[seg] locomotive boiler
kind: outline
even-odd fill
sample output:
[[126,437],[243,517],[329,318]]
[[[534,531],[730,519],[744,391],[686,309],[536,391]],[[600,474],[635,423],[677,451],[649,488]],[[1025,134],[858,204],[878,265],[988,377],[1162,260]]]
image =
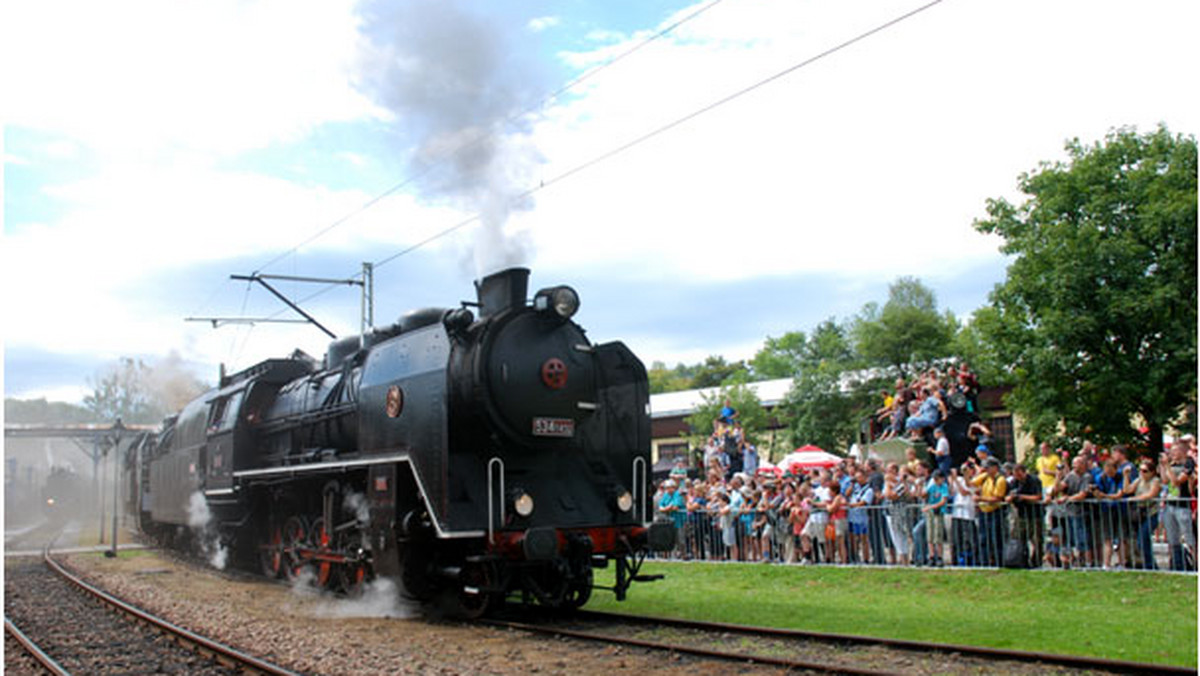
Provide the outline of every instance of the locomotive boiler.
[[650,523],[648,382],[644,365],[620,342],[593,345],[574,319],[579,296],[568,286],[546,287],[527,300],[529,270],[515,267],[476,281],[477,301],[453,308],[412,311],[393,325],[332,342],[323,361],[300,354],[266,361],[221,379],[218,387],[192,402],[165,425],[156,442],[140,459],[140,515],[144,531],[166,538],[201,531],[242,562],[252,562],[269,576],[310,576],[316,585],[355,592],[373,575],[400,579],[405,593],[421,601],[447,603],[459,614],[475,616],[514,594],[550,607],[579,607],[593,590],[593,569],[615,565],[615,594],[623,599],[650,549],[670,549],[674,535],[670,526]]

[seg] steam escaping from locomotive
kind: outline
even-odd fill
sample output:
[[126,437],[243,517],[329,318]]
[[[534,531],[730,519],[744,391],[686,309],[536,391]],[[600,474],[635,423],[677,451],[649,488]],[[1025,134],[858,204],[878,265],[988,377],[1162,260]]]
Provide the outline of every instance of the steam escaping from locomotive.
[[405,600],[405,595],[400,592],[396,583],[391,578],[379,577],[365,584],[361,596],[354,598],[341,598],[322,595],[322,602],[315,606],[312,616],[325,619],[370,618],[408,619],[421,616],[421,610],[418,604]]
[[473,251],[476,276],[528,263],[532,253],[530,238],[507,231],[506,225],[512,212],[531,209],[533,201],[526,195],[543,160],[530,138],[528,118],[520,113],[536,98],[530,95],[540,80],[518,41],[509,40],[481,17],[462,10],[455,2],[422,0],[402,3],[367,2],[362,5],[362,47],[360,88],[389,112],[403,129],[412,172],[423,196],[480,215]]
[[[404,615],[408,601],[441,616],[478,617],[515,599],[565,611],[586,605],[594,588],[610,590],[622,601],[633,583],[656,579],[639,573],[648,553],[674,547],[674,526],[651,521],[649,385],[644,365],[622,342],[592,343],[575,319],[581,298],[568,284],[545,286],[530,294],[528,268],[514,268],[488,275],[476,283],[476,302],[464,307],[421,308],[363,336],[333,341],[324,361],[300,355],[268,360],[222,378],[215,388],[190,402],[136,453],[130,469],[142,532],[169,545],[198,547],[213,564],[256,565],[269,579],[290,579],[298,592],[309,591],[365,598],[361,606],[333,607],[329,613]],[[612,585],[595,586],[593,569],[613,566]]]
[[190,495],[187,507],[187,516],[188,526],[192,529],[200,550],[211,566],[219,570],[224,570],[228,561],[228,550],[221,542],[218,534],[212,524],[212,514],[203,492],[196,491]]

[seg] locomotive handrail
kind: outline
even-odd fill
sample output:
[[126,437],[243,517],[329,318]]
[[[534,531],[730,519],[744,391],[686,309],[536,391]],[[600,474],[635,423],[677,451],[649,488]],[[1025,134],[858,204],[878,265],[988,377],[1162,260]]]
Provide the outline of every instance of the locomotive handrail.
[[494,506],[495,502],[493,492],[494,481],[493,480],[493,466],[499,463],[499,479],[501,500],[500,505],[500,520],[502,524],[506,518],[504,499],[506,494],[504,484],[504,474],[505,470],[503,460],[498,457],[494,457],[489,460],[487,467],[488,479],[488,543],[494,543]]
[[[642,516],[641,520],[643,524],[648,522],[647,513],[647,500],[646,496],[647,490],[647,479],[646,460],[642,457],[637,457],[633,459],[632,468],[633,495],[636,502],[638,498],[638,492],[640,489],[641,499],[637,504],[641,506]],[[638,469],[640,463],[642,469],[641,476],[641,481],[638,480]],[[633,512],[636,514],[636,507]]]

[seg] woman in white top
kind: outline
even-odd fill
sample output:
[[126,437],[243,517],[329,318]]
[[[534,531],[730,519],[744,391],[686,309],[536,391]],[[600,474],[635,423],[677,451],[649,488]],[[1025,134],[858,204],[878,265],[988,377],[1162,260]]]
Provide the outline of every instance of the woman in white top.
[[976,553],[978,549],[978,535],[975,522],[976,515],[975,496],[975,489],[970,483],[976,472],[974,464],[969,461],[962,466],[962,472],[952,469],[950,473],[950,488],[952,495],[951,518],[951,539],[953,547],[953,560],[955,565],[964,566],[976,566]]

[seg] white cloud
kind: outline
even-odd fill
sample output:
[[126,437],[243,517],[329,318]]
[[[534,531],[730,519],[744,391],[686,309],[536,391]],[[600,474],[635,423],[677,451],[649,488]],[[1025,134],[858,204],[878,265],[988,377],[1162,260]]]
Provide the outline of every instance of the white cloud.
[[16,165],[25,166],[30,164],[29,160],[21,156],[14,154],[5,152],[2,156],[2,163]]
[[[1167,123],[1177,132],[1200,132],[1200,112],[1187,64],[1196,62],[1196,2],[992,2],[946,3],[780,79],[533,195],[533,210],[515,213],[505,231],[533,242],[533,266],[540,276],[567,281],[584,273],[676,282],[835,272],[848,284],[909,274],[936,281],[997,259],[996,242],[969,228],[989,196],[1012,195],[1018,173],[1059,156],[1065,138],[1099,139],[1112,125]],[[43,131],[50,144],[3,157],[12,172],[56,158],[85,157],[92,174],[37,186],[57,203],[53,215],[24,214],[21,224],[7,223],[3,255],[5,339],[9,344],[100,355],[159,354],[174,346],[189,360],[243,364],[291,350],[299,332],[265,325],[219,331],[178,321],[194,307],[155,308],[140,285],[201,263],[272,256],[352,212],[399,177],[388,175],[361,189],[332,189],[256,171],[230,170],[247,149],[285,148],[326,122],[346,123],[365,136],[393,120],[357,92],[360,38],[353,0],[313,3],[226,0],[184,5],[141,0],[95,3],[50,0],[9,6],[0,27],[0,80],[6,125]],[[538,117],[531,139],[546,160],[535,180],[546,181],[913,7],[917,2],[804,3],[770,1],[724,3],[585,82]],[[464,220],[467,214],[398,192],[303,249],[341,253],[351,260],[378,260]],[[692,11],[688,6],[656,28],[629,33],[598,30],[585,36],[596,48],[559,55],[566,65],[581,69],[604,63]],[[711,353],[748,357],[758,345],[722,343],[717,335],[703,348],[686,347],[664,327],[662,337],[639,338],[638,352],[695,361]],[[469,227],[427,246],[433,253],[460,264],[429,286],[470,276]],[[356,330],[356,300],[328,300],[335,332]],[[330,162],[364,172],[380,159],[331,145]],[[308,330],[299,345],[319,356],[325,338]],[[241,287],[218,298],[236,315]],[[548,30],[556,17],[538,17],[527,29]]]
[[[1137,14],[1118,3],[1065,4],[993,2],[941,5],[728,103],[537,194],[538,209],[520,219],[537,242],[538,264],[570,269],[593,264],[619,275],[677,279],[702,267],[705,278],[730,279],[803,271],[851,273],[886,279],[905,273],[934,278],[998,256],[997,241],[973,232],[971,221],[983,215],[987,197],[1012,194],[1019,173],[1060,155],[1066,137],[1099,138],[1112,126],[1135,123],[1147,129],[1164,118],[1176,131],[1196,131],[1197,107],[1183,71],[1167,65],[1193,62],[1196,55],[1183,14],[1197,11],[1178,2],[1140,6]],[[720,7],[584,84],[580,95],[548,112],[537,131],[546,180],[829,48],[917,4],[764,2]],[[629,48],[636,39],[565,58],[571,63],[592,64]],[[1113,35],[1136,34],[1158,45],[1151,52],[1112,48]]]
[[539,33],[551,28],[558,26],[561,22],[560,17],[554,16],[541,16],[529,20],[527,27],[531,32]]
[[96,149],[120,156],[151,156],[173,150],[227,154],[301,136],[317,124],[331,120],[356,120],[374,115],[373,107],[353,89],[351,76],[357,37],[351,0],[299,4],[276,0],[248,3],[226,0],[189,4],[134,0],[101,3],[52,0],[9,5],[0,32],[0,53],[8,123],[66,133]]

